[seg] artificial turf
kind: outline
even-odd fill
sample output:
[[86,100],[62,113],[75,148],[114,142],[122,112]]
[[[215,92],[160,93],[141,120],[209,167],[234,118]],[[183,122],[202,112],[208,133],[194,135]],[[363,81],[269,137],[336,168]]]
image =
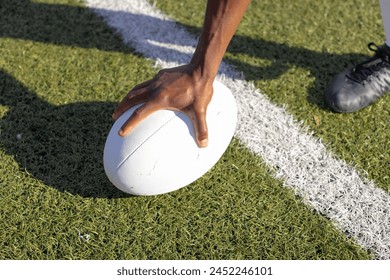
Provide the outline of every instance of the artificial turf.
[[[272,177],[272,171],[235,139],[218,164],[204,176],[189,186],[166,195],[147,197],[135,197],[123,194],[108,182],[102,166],[102,150],[111,122],[111,111],[130,88],[154,75],[153,62],[146,60],[122,43],[121,39],[79,1],[34,1],[21,0],[2,3],[0,10],[0,259],[363,259],[372,258],[371,254],[357,245],[328,220],[308,207],[278,180]],[[292,2],[286,1],[253,1],[247,15],[231,45],[226,58],[239,69],[276,103],[287,104],[289,112],[308,126],[342,158],[367,171],[369,177],[385,190],[390,176],[384,166],[388,162],[388,117],[383,116],[389,109],[387,96],[373,106],[354,115],[337,115],[324,108],[320,96],[327,80],[347,63],[364,56],[359,53],[344,55],[358,48],[347,40],[342,44],[334,38],[324,40],[319,46],[309,39],[307,29],[314,28],[313,23],[329,20],[335,10],[315,15],[308,13],[308,1],[301,0]],[[198,32],[202,21],[204,2],[184,1],[156,1],[157,6],[175,18],[192,32]],[[301,20],[299,13],[312,17],[285,31],[282,25],[292,15]],[[365,4],[358,4],[358,15],[342,14],[343,20],[351,17],[355,23]],[[359,35],[354,42],[364,46],[365,36]],[[368,14],[379,15],[377,7],[368,7]],[[339,22],[337,26],[347,34],[350,27]],[[288,15],[277,12],[277,5],[285,6]],[[265,22],[263,29],[252,27],[255,21]],[[280,23],[277,28],[270,24],[271,18]],[[335,1],[316,5],[330,7]],[[337,36],[338,29],[327,35]],[[318,125],[312,120],[315,115],[319,121]],[[379,33],[374,39],[379,40],[383,34]],[[377,20],[373,27],[380,28]]]
[[[386,95],[373,105],[352,114],[332,113],[325,104],[323,96],[328,84],[334,76],[345,69],[363,61],[372,55],[365,46],[371,41],[379,45],[384,43],[384,35],[379,5],[379,1],[317,1],[303,0],[297,1],[279,0],[277,1],[252,1],[229,47],[225,59],[245,74],[246,80],[254,81],[258,88],[274,102],[283,106],[299,121],[309,128],[333,151],[342,159],[355,166],[386,191],[390,193],[390,134],[390,95]],[[178,2],[167,0],[157,0],[156,5],[176,20],[185,25],[193,33],[198,34],[202,25],[206,0],[197,2],[186,0]]]

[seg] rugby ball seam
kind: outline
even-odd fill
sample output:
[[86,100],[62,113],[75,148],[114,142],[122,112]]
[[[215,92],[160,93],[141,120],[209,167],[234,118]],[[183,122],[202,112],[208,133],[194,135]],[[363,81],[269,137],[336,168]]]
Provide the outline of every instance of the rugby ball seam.
[[151,138],[157,133],[160,131],[173,120],[184,114],[181,112],[175,112],[174,111],[175,115],[165,123],[162,125],[150,135],[146,138],[140,143],[139,142],[138,146],[133,149],[118,165],[116,169],[117,170],[119,170],[124,163],[139,149]]

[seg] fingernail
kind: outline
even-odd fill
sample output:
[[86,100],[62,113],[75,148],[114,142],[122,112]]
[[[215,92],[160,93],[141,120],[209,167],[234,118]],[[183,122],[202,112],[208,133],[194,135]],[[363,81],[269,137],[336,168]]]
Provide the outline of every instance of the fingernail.
[[208,139],[202,139],[204,140],[200,140],[199,143],[200,147],[203,148],[204,148],[208,146]]

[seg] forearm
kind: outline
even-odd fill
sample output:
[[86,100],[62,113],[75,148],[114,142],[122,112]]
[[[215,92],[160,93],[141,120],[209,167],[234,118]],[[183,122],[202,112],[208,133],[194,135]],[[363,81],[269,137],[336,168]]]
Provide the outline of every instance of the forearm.
[[208,0],[203,28],[200,38],[191,62],[200,73],[202,77],[214,79],[217,73],[220,64],[228,46],[251,0]]

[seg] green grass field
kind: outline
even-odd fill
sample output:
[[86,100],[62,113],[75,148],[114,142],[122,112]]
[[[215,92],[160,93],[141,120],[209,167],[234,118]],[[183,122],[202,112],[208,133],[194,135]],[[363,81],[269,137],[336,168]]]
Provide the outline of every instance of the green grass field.
[[[340,232],[332,222],[309,207],[279,180],[272,176],[272,170],[235,138],[221,159],[207,174],[191,185],[169,194],[151,197],[134,197],[122,193],[110,184],[103,171],[102,155],[105,138],[112,123],[111,114],[117,103],[135,85],[152,77],[156,72],[153,61],[147,60],[124,44],[119,36],[78,0],[0,1],[0,259],[374,259],[373,253],[361,247],[344,232]],[[363,173],[385,192],[390,193],[390,136],[390,95],[386,96],[370,107],[357,113],[342,115],[331,112],[324,104],[322,94],[331,78],[346,67],[358,62],[370,55],[365,46],[370,41],[382,44],[384,37],[378,1],[318,1],[300,0],[253,1],[226,55],[226,61],[232,64],[276,104],[287,107],[287,111],[311,130],[339,157]],[[155,5],[194,34],[198,34],[202,23],[205,1],[191,1],[157,0]]]

